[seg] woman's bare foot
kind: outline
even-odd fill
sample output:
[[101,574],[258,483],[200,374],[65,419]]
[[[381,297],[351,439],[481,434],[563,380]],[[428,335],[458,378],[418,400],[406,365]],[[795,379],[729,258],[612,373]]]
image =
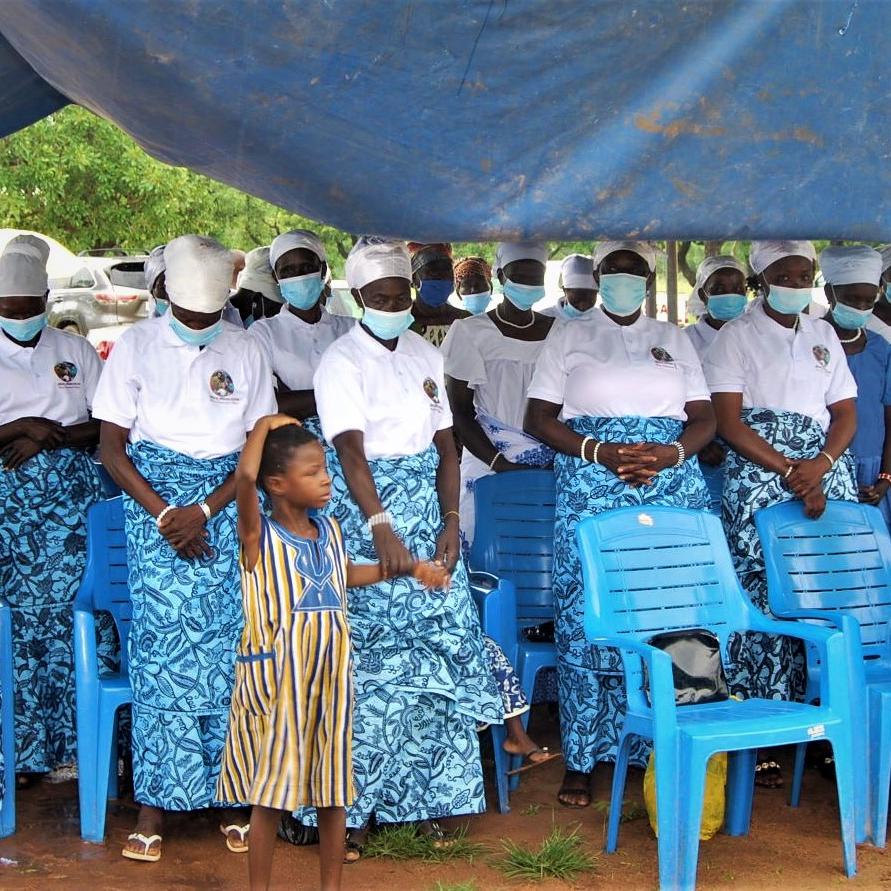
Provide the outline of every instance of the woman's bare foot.
[[588,807],[591,802],[590,783],[592,774],[570,770],[566,770],[563,781],[557,797],[560,804],[569,808],[581,808]]
[[523,764],[519,771],[511,771],[510,774],[524,771],[536,766],[558,758],[561,754],[550,752],[546,747],[540,747],[527,733],[520,716],[515,716],[505,720],[505,727],[507,735],[502,748],[509,754],[523,757]]
[[[130,859],[151,860],[159,859],[161,850],[161,841],[160,837],[163,827],[163,817],[164,813],[162,809],[142,804],[133,834],[128,839],[122,851],[122,855]],[[136,836],[140,836],[144,839],[153,839],[149,845]]]

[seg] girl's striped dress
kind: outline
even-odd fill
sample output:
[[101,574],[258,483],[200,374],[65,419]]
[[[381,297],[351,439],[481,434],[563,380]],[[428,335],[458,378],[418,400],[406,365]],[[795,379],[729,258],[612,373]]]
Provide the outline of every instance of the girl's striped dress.
[[259,557],[251,572],[241,565],[245,625],[236,660],[236,674],[218,794],[219,799],[291,811],[304,804],[319,807],[347,806],[352,803],[352,670],[348,621],[345,613],[347,560],[339,527],[334,520],[316,516],[317,540],[298,538],[267,517],[263,517]]

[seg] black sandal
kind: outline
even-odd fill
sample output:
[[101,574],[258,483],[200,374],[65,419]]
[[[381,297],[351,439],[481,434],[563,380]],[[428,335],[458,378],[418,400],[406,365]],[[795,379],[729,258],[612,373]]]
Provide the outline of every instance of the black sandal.
[[344,864],[350,864],[358,862],[364,854],[364,839],[362,843],[356,841],[356,836],[360,833],[365,833],[365,830],[347,830],[345,841],[345,845]]
[[781,765],[774,760],[758,762],[755,768],[755,785],[764,788],[772,789],[781,788],[784,784]]
[[319,833],[316,827],[304,825],[291,814],[286,812],[282,817],[277,830],[278,837],[295,846],[304,846],[317,845],[319,841]]
[[450,847],[455,843],[455,839],[450,833],[446,832],[436,820],[426,820],[418,823],[417,828],[418,834],[423,837],[427,838],[435,849],[442,849]]

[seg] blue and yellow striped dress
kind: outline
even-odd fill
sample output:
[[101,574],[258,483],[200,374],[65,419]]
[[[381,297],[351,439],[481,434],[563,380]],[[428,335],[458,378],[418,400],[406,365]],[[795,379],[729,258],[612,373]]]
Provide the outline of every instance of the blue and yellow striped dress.
[[241,565],[245,625],[236,659],[236,673],[218,793],[219,799],[291,811],[304,804],[319,807],[347,806],[352,803],[352,669],[348,620],[345,612],[347,559],[339,526],[334,520],[317,516],[318,539],[299,539],[268,518],[263,518],[258,562],[251,572]]

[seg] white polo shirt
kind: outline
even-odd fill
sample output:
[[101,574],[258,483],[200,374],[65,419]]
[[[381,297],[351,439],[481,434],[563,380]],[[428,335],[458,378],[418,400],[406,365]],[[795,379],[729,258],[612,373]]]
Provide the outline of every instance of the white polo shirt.
[[891,327],[880,319],[873,312],[870,316],[866,326],[867,329],[876,333],[883,337],[887,341],[891,342]]
[[340,433],[352,430],[364,433],[365,456],[368,460],[417,454],[429,447],[436,432],[452,427],[452,418],[445,390],[442,354],[419,335],[410,331],[401,335],[393,352],[389,351],[370,335],[357,323],[346,335],[340,338],[326,351],[314,376],[315,397],[324,436],[329,443]]
[[339,337],[355,326],[355,318],[334,316],[323,310],[321,318],[316,324],[309,324],[299,318],[285,307],[275,316],[258,320],[246,331],[263,349],[274,374],[285,386],[294,391],[312,390],[313,376],[326,349]]
[[89,421],[90,410],[102,370],[102,363],[92,345],[81,336],[47,327],[42,332],[35,347],[23,347],[0,332],[0,424],[5,424],[23,417],[41,417],[68,426]]
[[691,401],[708,400],[710,396],[697,356],[688,338],[677,326],[641,315],[631,326],[618,325],[597,307],[588,325],[566,324],[553,329],[539,358],[527,396],[563,406],[562,417],[664,417],[686,421],[685,404]]
[[765,408],[777,411],[789,411],[812,417],[827,431],[830,421],[828,406],[845,399],[857,397],[857,388],[842,347],[834,330],[827,321],[800,316],[798,330],[787,328],[768,317],[760,300],[745,315],[724,325],[704,358],[704,370],[712,393],[742,393],[744,408]]
[[718,329],[713,328],[706,320],[706,316],[702,316],[697,322],[682,329],[684,333],[689,339],[695,350],[701,363],[706,351],[714,341],[718,333]]
[[219,457],[240,450],[248,434],[260,417],[277,412],[271,373],[263,352],[243,331],[225,322],[223,332],[208,346],[201,348],[183,343],[173,331],[166,315],[128,328],[119,339],[106,364],[94,401],[94,416],[129,429],[131,442],[147,440],[177,452],[199,459]]

